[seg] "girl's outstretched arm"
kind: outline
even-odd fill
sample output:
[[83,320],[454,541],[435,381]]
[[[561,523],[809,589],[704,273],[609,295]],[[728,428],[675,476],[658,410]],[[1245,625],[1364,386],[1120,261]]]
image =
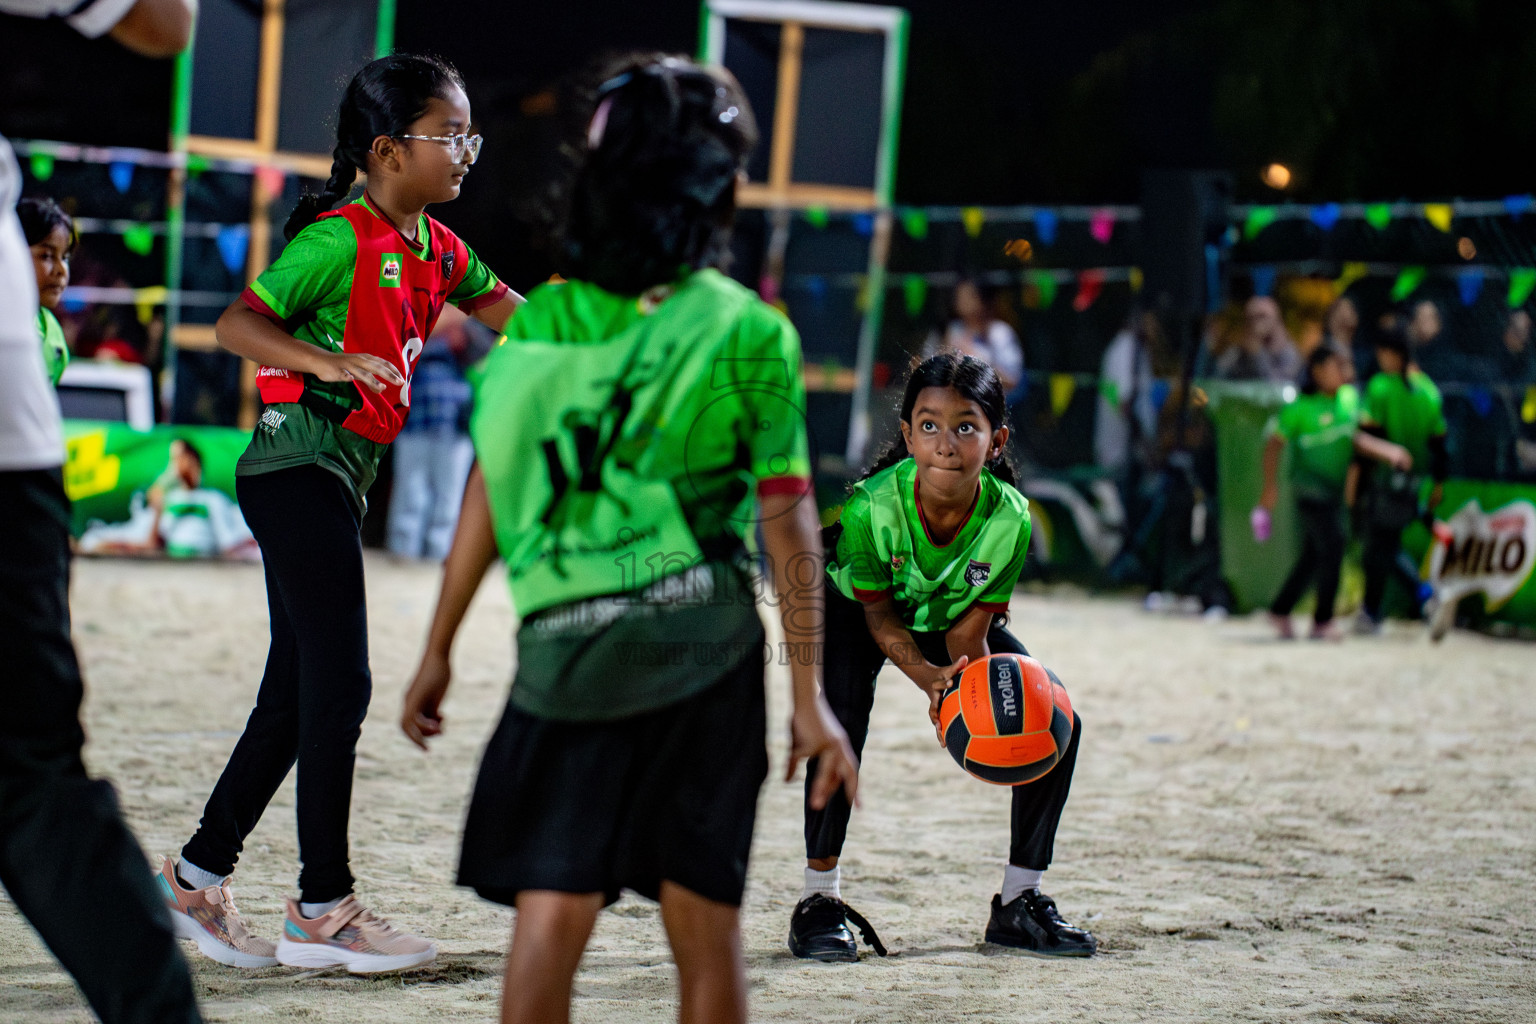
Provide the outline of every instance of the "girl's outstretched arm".
[[[936,728],[941,697],[954,676],[963,672],[970,659],[964,653],[952,664],[946,666],[934,665],[928,661],[903,623],[892,599],[888,596],[864,606],[865,620],[872,637],[890,661],[913,681],[929,700],[929,716]],[[943,736],[938,739],[943,745]]]
[[823,581],[825,577],[824,557],[814,499],[808,494],[783,493],[761,497],[762,530],[790,659],[793,707],[786,781],[792,778],[800,759],[818,758],[818,768],[809,799],[812,807],[820,810],[841,785],[850,804],[857,804],[858,763],[844,731],[828,705],[821,689],[819,674],[824,637]]
[[407,737],[421,749],[427,750],[427,738],[441,733],[444,724],[440,705],[451,683],[451,647],[476,590],[497,555],[493,530],[483,477],[477,463],[471,470],[454,539],[445,563],[442,586],[420,666],[404,696],[400,726]]
[[525,301],[523,296],[508,288],[505,295],[493,304],[474,311],[471,316],[499,333],[503,331],[506,323],[518,306]]
[[383,358],[365,353],[331,352],[296,338],[237,298],[220,317],[215,326],[217,342],[226,350],[265,366],[310,374],[325,382],[356,381],[376,392],[382,392],[387,384],[403,386],[406,380],[398,368]]

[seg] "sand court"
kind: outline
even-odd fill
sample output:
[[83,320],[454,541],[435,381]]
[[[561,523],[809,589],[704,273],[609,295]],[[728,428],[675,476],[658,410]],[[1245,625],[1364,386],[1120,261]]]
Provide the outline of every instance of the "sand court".
[[[1536,662],[1531,645],[1458,632],[1436,647],[1409,625],[1345,644],[1278,643],[1258,617],[1217,623],[1147,614],[1127,599],[1099,599],[1060,589],[1016,594],[1013,630],[1065,683],[1085,725],[1077,773],[1045,886],[1068,918],[1096,932],[1102,953],[1091,961],[1043,962],[979,944],[1007,852],[1007,792],[968,778],[936,744],[917,689],[891,669],[882,676],[865,760],[864,807],[854,815],[844,859],[843,896],[875,925],[893,955],[839,967],[794,960],[784,942],[803,867],[799,787],[772,778],[763,791],[743,921],[753,1020],[933,1024],[952,1021],[1536,1021]],[[359,895],[404,927],[437,940],[441,955],[430,969],[361,980],[336,971],[237,971],[194,957],[194,977],[209,1021],[494,1021],[512,914],[453,886],[459,827],[481,746],[500,715],[511,667],[511,607],[499,579],[486,583],[460,636],[446,734],[423,756],[397,730],[398,700],[418,657],[438,585],[438,570],[370,555],[367,563],[374,701],[359,747],[351,835]],[[73,587],[74,630],[87,678],[88,765],[116,781],[128,819],[151,856],[174,853],[185,840],[254,700],[268,638],[260,567],[80,560]],[[629,895],[602,916],[576,982],[576,1021],[673,1021],[674,976],[655,906]],[[92,1020],[77,992],[9,902],[0,898],[0,1020],[80,1023]],[[291,777],[248,842],[235,882],[238,903],[257,932],[275,939],[297,871]],[[771,673],[774,773],[783,772],[784,678]]]

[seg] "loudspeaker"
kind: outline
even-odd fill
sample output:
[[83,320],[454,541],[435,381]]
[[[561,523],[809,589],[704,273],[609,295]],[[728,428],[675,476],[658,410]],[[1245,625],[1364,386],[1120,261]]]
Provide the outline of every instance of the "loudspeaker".
[[1206,170],[1153,170],[1144,172],[1142,178],[1139,264],[1143,273],[1142,301],[1151,309],[1173,317],[1199,317],[1207,313],[1218,296],[1212,293],[1219,287],[1219,276],[1209,255],[1223,253],[1233,184],[1229,172]]

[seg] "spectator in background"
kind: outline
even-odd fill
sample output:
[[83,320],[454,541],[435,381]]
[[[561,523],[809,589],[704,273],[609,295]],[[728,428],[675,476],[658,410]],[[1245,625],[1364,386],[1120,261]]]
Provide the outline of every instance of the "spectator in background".
[[393,482],[388,513],[387,545],[390,551],[403,558],[445,559],[457,524],[464,489],[475,455],[468,431],[472,392],[463,370],[489,349],[489,341],[476,335],[490,330],[449,306],[424,347],[410,383],[411,413],[393,447]]
[[999,317],[996,310],[997,288],[982,285],[972,278],[962,278],[956,286],[952,298],[952,310],[954,317],[941,337],[931,338],[925,349],[925,357],[941,351],[952,350],[981,360],[991,366],[998,375],[1007,394],[1013,396],[1023,376],[1024,364],[1022,347],[1014,328]]
[[1150,311],[1135,311],[1106,348],[1101,365],[1094,443],[1096,461],[1101,468],[1117,476],[1123,475],[1131,464],[1145,461],[1145,447],[1154,440],[1157,430],[1157,409],[1154,397],[1153,353],[1163,347],[1162,329],[1156,314]]
[[1358,309],[1353,299],[1348,296],[1340,295],[1328,308],[1324,316],[1323,343],[1331,344],[1347,353],[1353,369],[1353,381],[1363,385],[1375,371],[1374,351],[1359,336],[1360,319]]
[[1510,313],[1502,335],[1503,348],[1500,356],[1501,364],[1498,379],[1503,384],[1520,388],[1536,383],[1536,348],[1532,344],[1532,319],[1530,313],[1523,309],[1517,309]]
[[1286,330],[1278,303],[1269,296],[1256,296],[1248,300],[1244,310],[1244,330],[1238,342],[1216,358],[1215,371],[1217,377],[1233,380],[1249,379],[1269,381],[1275,383],[1293,383],[1300,376],[1302,362],[1295,345]]
[[[6,659],[0,685],[0,883],[73,978],[103,1024],[201,1024],[191,980],[171,923],[109,781],[88,776],[81,754],[85,738],[79,717],[84,687],[72,639],[69,612],[69,501],[61,479],[64,448],[57,400],[50,386],[36,331],[38,294],[31,256],[13,207],[18,198],[20,171],[9,143],[0,135],[0,521],[5,523],[5,549],[0,558],[0,647]],[[0,0],[0,11],[36,17],[59,16],[84,36],[109,35],[138,53],[168,57],[185,48],[191,36],[194,0]],[[61,54],[38,54],[34,63],[40,76],[53,70]],[[32,54],[8,53],[8,60],[31,60]]]
[[1404,333],[1407,340],[1409,361],[1437,384],[1448,381],[1467,382],[1475,376],[1467,358],[1453,348],[1444,331],[1443,317],[1437,302],[1426,299],[1414,303],[1404,321]]

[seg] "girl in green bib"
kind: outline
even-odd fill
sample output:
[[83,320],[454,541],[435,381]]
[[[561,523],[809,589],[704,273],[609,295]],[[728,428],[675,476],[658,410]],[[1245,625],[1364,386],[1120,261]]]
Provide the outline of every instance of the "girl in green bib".
[[29,198],[19,201],[16,212],[32,256],[39,295],[38,332],[41,338],[45,364],[53,384],[57,386],[70,360],[70,351],[57,315],[70,274],[70,265],[78,240],[73,220],[51,198]]
[[822,555],[808,462],[799,338],[786,318],[715,268],[727,254],[739,176],[757,133],[746,98],[730,74],[672,57],[625,60],[597,89],[557,225],[563,280],[535,288],[479,371],[471,430],[477,455],[422,664],[405,698],[401,727],[420,746],[441,730],[451,642],[474,590],[498,553],[505,562],[519,624],[517,670],[504,714],[484,752],[464,831],[458,882],[517,910],[503,993],[503,1022],[569,1020],[572,980],[599,911],[625,888],[657,901],[677,966],[682,1021],[744,1022],[746,990],[739,915],[759,789],[765,775],[764,632],[741,562],[744,538],[760,523],[794,660],[790,770],[800,758],[820,756],[812,800],[856,786],[856,761],[819,691],[820,589],[793,584],[819,576]]
[[1347,381],[1353,372],[1348,353],[1327,341],[1309,353],[1299,396],[1282,408],[1270,424],[1263,458],[1264,485],[1255,522],[1265,522],[1278,502],[1278,472],[1283,450],[1291,448],[1289,475],[1302,534],[1302,551],[1268,610],[1280,638],[1295,638],[1289,615],[1315,577],[1316,602],[1310,639],[1336,640],[1342,637],[1333,620],[1345,544],[1345,483],[1356,452],[1386,461],[1400,461],[1407,455],[1403,448],[1360,434],[1360,393]]
[[[940,694],[969,661],[1000,652],[1028,653],[1006,626],[1010,597],[1024,565],[1031,529],[1028,500],[1013,487],[1013,472],[1005,454],[1008,437],[1003,389],[993,368],[972,357],[945,352],[915,367],[905,389],[900,415],[902,437],[854,487],[827,539],[825,686],[827,698],[858,753],[866,739],[878,672],[888,660],[909,677],[928,699],[930,719],[936,722]],[[1012,788],[1011,843],[1001,893],[993,897],[986,940],[1051,956],[1090,956],[1096,949],[1094,937],[1062,920],[1052,899],[1040,892],[1041,877],[1051,862],[1058,823],[1068,796],[1078,748],[1080,722],[1075,715],[1071,741],[1059,764],[1037,781]],[[839,861],[849,821],[850,805],[838,796],[818,809],[808,788],[805,815],[807,863],[804,892],[792,916],[788,946],[796,956],[833,962],[858,959],[851,920],[879,954],[885,951],[869,924],[841,899]]]

